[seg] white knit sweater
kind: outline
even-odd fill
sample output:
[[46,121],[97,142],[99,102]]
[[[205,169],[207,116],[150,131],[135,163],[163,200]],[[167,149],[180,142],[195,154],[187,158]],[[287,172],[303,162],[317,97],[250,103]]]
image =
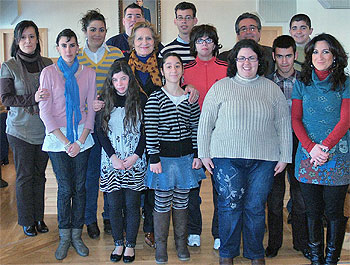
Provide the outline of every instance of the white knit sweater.
[[244,79],[236,75],[234,78],[227,77],[215,83],[210,89],[205,98],[200,119],[198,131],[198,154],[200,158],[238,158],[253,159],[285,162],[290,163],[292,160],[292,135],[290,114],[287,102],[284,95],[279,87],[273,82],[263,77],[259,77],[252,80]]

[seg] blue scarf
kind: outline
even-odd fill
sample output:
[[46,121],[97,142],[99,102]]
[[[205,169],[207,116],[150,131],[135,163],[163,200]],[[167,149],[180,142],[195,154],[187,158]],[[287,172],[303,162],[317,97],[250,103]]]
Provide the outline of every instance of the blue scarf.
[[[79,87],[76,79],[74,75],[77,71],[79,67],[78,58],[77,60],[76,56],[74,62],[70,68],[60,56],[57,62],[59,68],[63,74],[65,79],[65,87],[66,109],[67,133],[67,138],[71,143],[75,142],[78,138],[78,126],[81,119],[80,104]],[[75,138],[73,131],[73,114],[74,116],[74,122]]]

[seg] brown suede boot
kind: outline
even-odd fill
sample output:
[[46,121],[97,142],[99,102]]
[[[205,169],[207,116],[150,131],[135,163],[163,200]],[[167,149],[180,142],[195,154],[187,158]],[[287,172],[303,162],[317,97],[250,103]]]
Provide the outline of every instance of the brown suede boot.
[[174,236],[176,249],[179,260],[184,261],[189,260],[190,258],[190,254],[188,250],[187,243],[187,219],[188,221],[187,209],[183,209],[179,210],[175,209],[172,209],[173,224],[174,230]]
[[167,243],[169,230],[170,218],[170,211],[165,213],[159,213],[155,211],[153,212],[154,228],[154,232],[156,247],[155,257],[157,265],[158,264],[165,264],[168,262],[167,247]]

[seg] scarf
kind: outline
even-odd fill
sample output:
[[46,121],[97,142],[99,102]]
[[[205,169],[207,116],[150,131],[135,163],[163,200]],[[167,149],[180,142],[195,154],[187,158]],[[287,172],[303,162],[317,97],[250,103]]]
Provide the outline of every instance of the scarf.
[[[81,119],[80,104],[79,87],[76,80],[75,75],[79,67],[78,60],[76,56],[72,65],[73,66],[68,66],[62,58],[63,57],[59,57],[57,64],[63,75],[65,79],[65,93],[64,93],[66,100],[66,111],[67,133],[67,138],[71,143],[75,142],[78,138],[78,126]],[[73,115],[74,117],[74,122],[75,138],[73,131]]]
[[328,76],[331,72],[328,70],[321,71],[315,68],[315,72],[318,77],[320,81],[322,81],[328,77]]
[[159,69],[158,70],[158,65],[156,55],[155,53],[152,54],[146,62],[146,63],[141,62],[137,57],[135,51],[133,50],[130,55],[128,63],[130,66],[134,74],[136,73],[136,70],[145,73],[149,73],[153,84],[157,86],[162,86]]
[[[23,82],[26,96],[27,95],[34,95],[38,89],[38,87],[36,86],[29,80],[28,71],[25,65],[25,62],[32,63],[37,62],[38,66],[38,72],[41,72],[42,69],[46,67],[39,52],[36,50],[34,54],[27,54],[22,51],[19,49],[17,52],[15,59],[19,62],[19,66],[20,76]],[[33,115],[34,114],[38,114],[39,112],[39,108],[37,103],[33,104],[35,105],[24,107],[25,111],[26,111]]]

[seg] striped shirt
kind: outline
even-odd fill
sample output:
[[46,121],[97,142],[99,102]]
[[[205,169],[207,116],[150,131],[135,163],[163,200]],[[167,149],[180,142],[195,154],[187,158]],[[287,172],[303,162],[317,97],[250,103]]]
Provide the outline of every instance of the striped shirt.
[[107,45],[107,47],[102,58],[98,63],[94,63],[94,61],[90,59],[86,52],[85,52],[83,48],[80,48],[78,56],[77,56],[80,64],[85,65],[95,70],[96,74],[96,81],[97,93],[101,95],[101,90],[103,86],[104,82],[107,77],[108,72],[111,66],[115,60],[124,57],[123,54],[120,49],[110,46]]
[[168,44],[161,50],[159,54],[159,58],[163,58],[164,55],[169,52],[174,52],[180,56],[182,60],[184,65],[196,58],[191,55],[190,54],[190,44],[182,41],[179,41],[179,37],[172,42]]
[[200,109],[198,103],[193,104],[189,104],[188,98],[176,106],[171,99],[167,96],[163,90],[157,90],[151,94],[145,107],[145,118],[146,146],[148,153],[150,156],[150,163],[157,163],[160,161],[159,156],[172,157],[178,157],[194,153],[195,157],[197,157],[197,132],[200,113]]

